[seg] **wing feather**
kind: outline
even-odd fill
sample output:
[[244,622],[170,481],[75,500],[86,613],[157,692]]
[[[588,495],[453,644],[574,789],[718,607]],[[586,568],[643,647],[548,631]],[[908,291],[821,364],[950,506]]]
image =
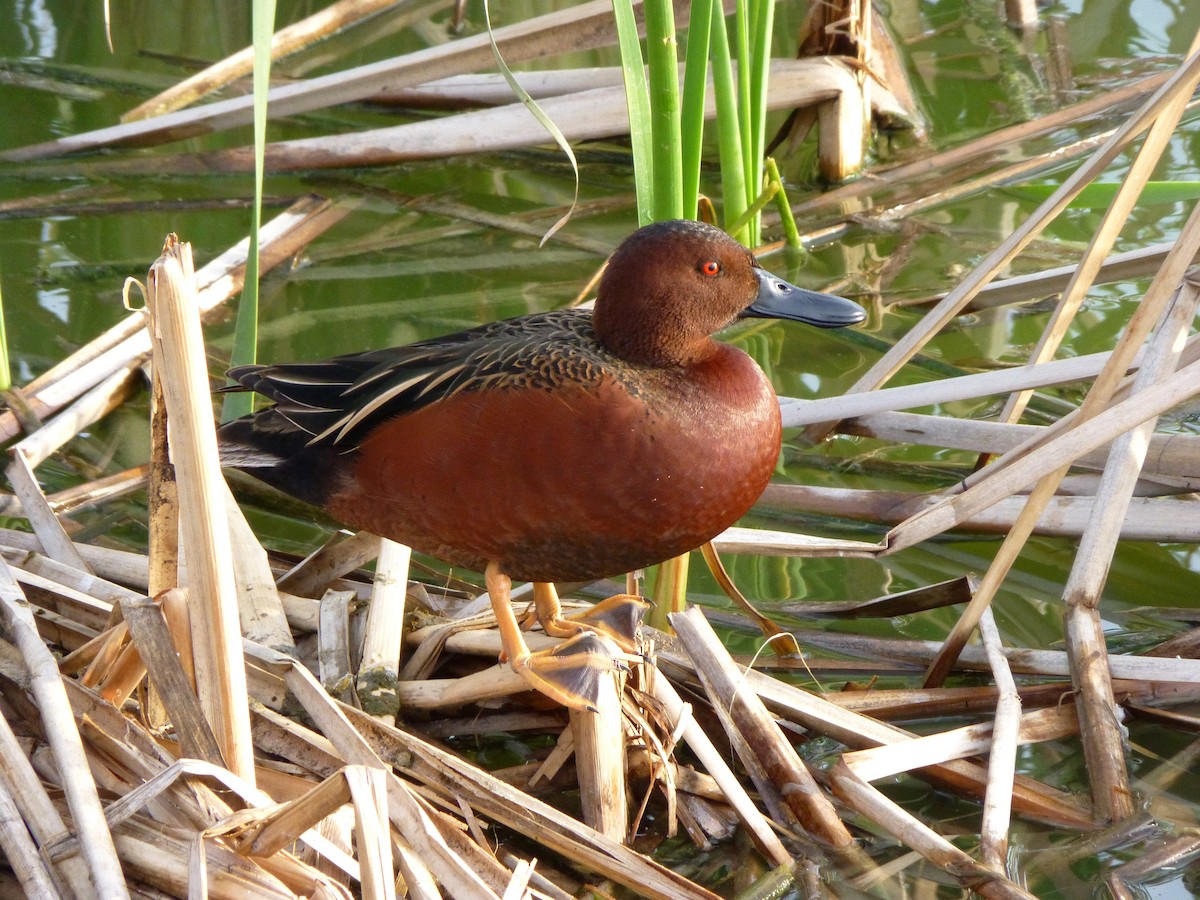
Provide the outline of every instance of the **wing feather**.
[[[598,378],[604,367],[604,357],[592,334],[590,312],[562,310],[492,323],[460,333],[407,346],[338,357],[324,362],[238,367],[228,374],[244,389],[258,392],[277,404],[269,410],[308,437],[308,444],[332,444],[350,450],[378,421],[411,412],[459,392],[483,388],[549,386],[566,376],[574,381]],[[272,428],[281,424],[273,418]]]

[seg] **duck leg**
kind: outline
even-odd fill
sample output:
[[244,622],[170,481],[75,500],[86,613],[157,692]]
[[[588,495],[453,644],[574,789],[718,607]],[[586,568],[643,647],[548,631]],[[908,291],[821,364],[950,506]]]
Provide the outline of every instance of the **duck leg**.
[[581,710],[596,710],[599,679],[609,675],[615,666],[613,655],[605,645],[604,639],[591,630],[574,629],[574,636],[551,649],[532,653],[526,643],[510,604],[511,581],[495,563],[489,563],[485,572],[485,582],[497,621],[505,657],[512,669],[534,688],[562,705]]
[[614,640],[622,650],[628,653],[637,653],[639,648],[637,631],[647,605],[642,599],[630,594],[614,595],[575,615],[564,617],[554,584],[535,582],[533,588],[535,615],[546,634],[557,637],[569,637],[585,631],[591,631]]

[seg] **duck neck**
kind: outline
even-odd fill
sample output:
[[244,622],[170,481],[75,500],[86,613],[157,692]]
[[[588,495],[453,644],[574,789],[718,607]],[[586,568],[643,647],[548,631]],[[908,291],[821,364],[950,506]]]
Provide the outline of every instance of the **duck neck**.
[[628,363],[659,368],[687,368],[712,359],[719,351],[720,345],[710,337],[690,335],[681,327],[673,327],[668,323],[658,323],[652,328],[632,326],[622,321],[619,328],[610,322],[610,317],[595,315],[593,321],[597,340],[608,351]]

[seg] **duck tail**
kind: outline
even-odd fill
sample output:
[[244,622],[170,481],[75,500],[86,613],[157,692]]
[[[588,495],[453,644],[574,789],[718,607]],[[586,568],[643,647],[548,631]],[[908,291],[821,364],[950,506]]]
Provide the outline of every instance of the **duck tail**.
[[[244,471],[264,482],[306,502],[321,506],[335,479],[327,477],[329,473],[337,471],[337,452],[331,448],[309,445],[310,435],[295,426],[272,407],[221,425],[217,434],[222,465]],[[322,477],[313,477],[316,472],[322,473]]]

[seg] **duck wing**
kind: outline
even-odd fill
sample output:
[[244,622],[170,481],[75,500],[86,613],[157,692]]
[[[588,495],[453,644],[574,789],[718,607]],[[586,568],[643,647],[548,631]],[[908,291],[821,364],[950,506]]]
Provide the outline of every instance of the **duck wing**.
[[252,390],[275,402],[275,406],[254,414],[254,427],[277,433],[291,430],[303,434],[308,445],[327,444],[351,450],[378,422],[422,408],[461,391],[541,386],[564,378],[587,382],[598,378],[603,368],[603,354],[593,336],[590,313],[578,310],[561,310],[491,323],[462,332],[409,345],[342,356],[321,362],[242,366],[229,370],[229,376],[239,384],[230,390]]

